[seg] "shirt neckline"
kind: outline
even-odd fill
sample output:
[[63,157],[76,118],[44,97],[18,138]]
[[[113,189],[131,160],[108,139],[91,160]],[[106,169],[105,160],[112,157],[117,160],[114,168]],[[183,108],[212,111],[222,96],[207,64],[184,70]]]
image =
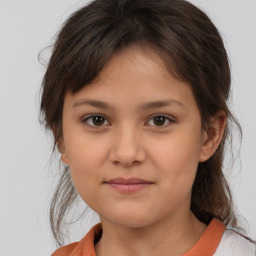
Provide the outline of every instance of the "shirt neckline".
[[[180,256],[212,256],[217,249],[220,242],[223,234],[226,228],[225,228],[224,224],[214,217],[198,241],[190,250]],[[102,234],[102,227],[101,223],[97,223],[99,224],[94,225],[82,240],[79,242],[70,255],[71,256],[84,256],[82,255],[91,256],[96,256],[95,248],[95,244],[100,238]]]

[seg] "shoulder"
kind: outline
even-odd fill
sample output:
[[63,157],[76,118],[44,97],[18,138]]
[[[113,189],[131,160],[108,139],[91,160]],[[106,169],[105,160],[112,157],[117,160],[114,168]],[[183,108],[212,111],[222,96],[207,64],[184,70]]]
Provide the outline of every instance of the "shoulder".
[[76,243],[72,243],[68,245],[62,247],[56,250],[51,256],[69,256],[78,244],[78,242],[74,242]]
[[233,230],[227,229],[226,229],[223,234],[222,238],[218,247],[214,255],[215,256],[242,256],[240,255],[247,256],[255,256],[256,254],[256,245],[252,242]]
[[98,223],[90,229],[90,230],[82,240],[78,242],[72,243],[68,245],[62,247],[56,250],[51,256],[73,256],[84,255],[88,255],[95,256],[95,250],[94,246],[95,244],[100,238],[102,234],[102,227],[101,223]]

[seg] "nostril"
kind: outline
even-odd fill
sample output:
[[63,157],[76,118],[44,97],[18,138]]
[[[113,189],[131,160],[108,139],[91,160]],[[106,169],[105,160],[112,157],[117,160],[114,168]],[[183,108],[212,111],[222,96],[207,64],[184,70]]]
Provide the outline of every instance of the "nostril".
[[130,162],[121,161],[123,162],[115,161],[114,160],[114,164],[117,165],[121,165],[126,167],[135,166],[139,165],[140,163],[140,161],[136,161],[138,160]]

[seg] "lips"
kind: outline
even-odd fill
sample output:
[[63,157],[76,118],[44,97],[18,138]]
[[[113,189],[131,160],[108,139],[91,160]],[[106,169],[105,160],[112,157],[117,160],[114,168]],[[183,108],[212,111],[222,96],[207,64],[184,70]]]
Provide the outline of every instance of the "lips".
[[121,178],[114,178],[116,179],[112,179],[105,182],[109,184],[111,183],[112,184],[127,184],[125,185],[130,184],[150,184],[154,182],[152,182],[138,178],[127,178],[129,179]]
[[152,182],[138,178],[127,178],[129,179],[123,178],[114,178],[116,179],[111,179],[105,182],[104,183],[108,185],[113,189],[119,192],[124,193],[133,193],[149,187],[154,183]]

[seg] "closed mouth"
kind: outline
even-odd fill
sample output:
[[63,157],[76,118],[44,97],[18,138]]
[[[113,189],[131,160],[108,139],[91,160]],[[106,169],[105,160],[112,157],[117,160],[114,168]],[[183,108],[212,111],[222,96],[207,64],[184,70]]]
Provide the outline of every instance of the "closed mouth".
[[134,177],[132,178],[116,178],[105,181],[104,183],[111,184],[121,184],[125,185],[144,184],[153,184],[153,182],[149,181],[139,178]]
[[111,179],[105,182],[104,183],[108,185],[113,189],[123,194],[129,194],[134,193],[143,189],[146,188],[150,187],[150,185],[154,184],[153,182],[138,178],[127,178],[129,179],[123,178],[114,178],[116,179]]

